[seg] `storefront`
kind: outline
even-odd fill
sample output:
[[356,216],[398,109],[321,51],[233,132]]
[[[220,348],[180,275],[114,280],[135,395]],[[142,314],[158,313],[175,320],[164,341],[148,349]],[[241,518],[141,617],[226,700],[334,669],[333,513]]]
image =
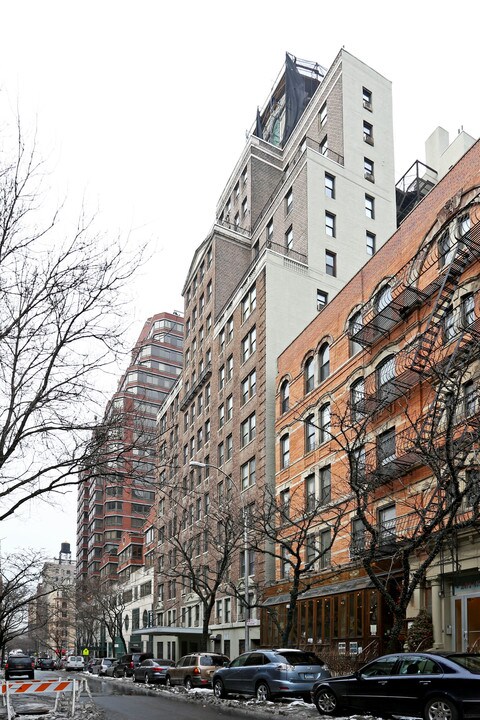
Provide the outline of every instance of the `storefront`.
[[453,637],[453,648],[460,652],[480,652],[480,572],[462,577],[458,577],[452,581],[452,606],[451,615],[453,623],[452,633]]

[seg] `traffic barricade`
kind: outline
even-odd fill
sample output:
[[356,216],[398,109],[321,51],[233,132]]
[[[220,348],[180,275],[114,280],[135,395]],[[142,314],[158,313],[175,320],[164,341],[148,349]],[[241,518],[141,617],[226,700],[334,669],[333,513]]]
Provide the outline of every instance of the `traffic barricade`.
[[[73,679],[65,679],[59,678],[54,680],[16,680],[2,681],[0,687],[2,697],[7,708],[7,714],[8,720],[11,720],[12,714],[11,701],[16,697],[32,694],[36,696],[44,694],[55,694],[55,710],[57,709],[58,701],[61,693],[72,693],[71,715],[74,715],[76,698],[79,688],[79,684],[77,680]],[[89,690],[85,686],[85,680],[81,689]]]

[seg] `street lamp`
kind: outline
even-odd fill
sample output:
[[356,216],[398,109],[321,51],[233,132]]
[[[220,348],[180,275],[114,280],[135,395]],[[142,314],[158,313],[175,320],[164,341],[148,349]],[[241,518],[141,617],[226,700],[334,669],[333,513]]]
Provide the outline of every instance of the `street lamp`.
[[[249,561],[248,538],[247,511],[241,494],[241,490],[239,487],[242,507],[244,556],[244,582],[245,600],[244,623],[245,645],[245,651],[250,650],[249,629],[248,621],[249,611]],[[195,468],[213,468],[225,476],[228,481],[232,482],[232,476],[227,473],[217,466],[212,464],[191,460],[188,466]]]

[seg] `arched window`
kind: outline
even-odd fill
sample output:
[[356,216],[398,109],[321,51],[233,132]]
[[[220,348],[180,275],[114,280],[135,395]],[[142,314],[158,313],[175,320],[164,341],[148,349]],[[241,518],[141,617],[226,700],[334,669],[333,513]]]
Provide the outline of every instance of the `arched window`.
[[281,385],[280,392],[280,409],[282,415],[289,410],[289,384],[288,380],[284,380]]
[[319,365],[319,382],[323,381],[329,376],[330,372],[330,349],[328,343],[324,343],[320,348],[318,355]]
[[362,320],[362,316],[361,311],[357,311],[350,317],[348,325],[348,331],[350,340],[349,345],[350,352],[350,356],[352,356],[361,350],[362,350],[362,345],[355,340],[355,335],[361,330],[363,325]]
[[359,377],[351,386],[350,391],[350,399],[352,419],[357,420],[361,418],[365,413],[365,392],[364,379]]
[[377,312],[379,312],[386,308],[392,301],[392,294],[391,289],[389,285],[386,285],[380,289],[377,294],[375,298],[375,305]]
[[310,357],[305,363],[304,369],[305,389],[305,393],[308,393],[312,391],[314,387],[314,358]]
[[305,421],[305,452],[310,452],[315,449],[316,445],[316,428],[314,422],[314,415],[310,414]]
[[319,411],[320,442],[323,443],[331,439],[330,429],[331,423],[331,412],[329,403],[324,403],[326,404],[322,405]]
[[288,467],[290,462],[289,453],[289,436],[290,435],[286,434],[281,437],[280,442],[280,464],[282,469]]
[[377,388],[377,396],[379,400],[390,402],[394,399],[393,392],[394,386],[392,381],[395,377],[395,355],[390,355],[381,362],[376,368]]

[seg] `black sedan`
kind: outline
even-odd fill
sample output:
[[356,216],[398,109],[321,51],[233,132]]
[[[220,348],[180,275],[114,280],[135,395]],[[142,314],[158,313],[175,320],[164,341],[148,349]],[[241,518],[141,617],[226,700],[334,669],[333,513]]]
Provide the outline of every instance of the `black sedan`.
[[55,661],[51,658],[40,658],[38,664],[38,668],[42,670],[54,670],[55,668]]
[[354,674],[316,682],[312,690],[312,699],[321,715],[335,715],[344,711],[364,712],[385,717],[391,715],[421,717],[425,720],[456,720],[460,718],[480,718],[480,654],[466,654],[440,651],[436,653],[400,653],[383,656],[368,664]]
[[133,682],[143,682],[148,684],[165,683],[166,677],[167,669],[175,665],[174,661],[162,659],[146,659],[133,670]]

